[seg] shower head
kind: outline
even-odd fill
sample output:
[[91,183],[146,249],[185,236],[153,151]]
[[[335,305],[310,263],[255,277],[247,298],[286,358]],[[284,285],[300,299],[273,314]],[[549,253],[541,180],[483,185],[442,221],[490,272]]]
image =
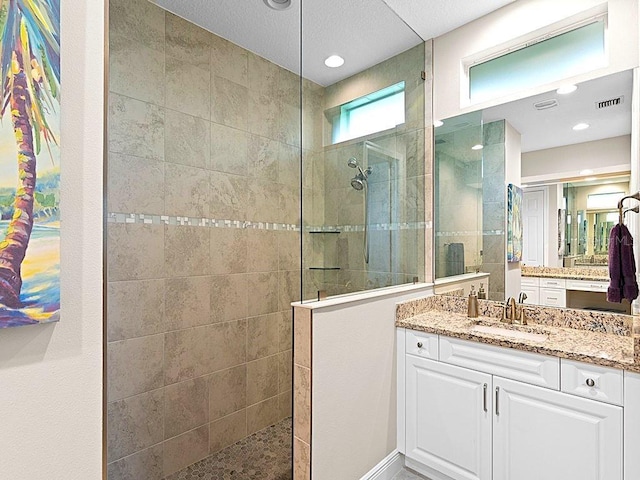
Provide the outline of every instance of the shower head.
[[361,180],[363,179],[358,178],[359,176],[358,177],[354,177],[351,181],[351,185],[355,190],[360,191],[364,189],[365,185],[365,181]]
[[354,157],[350,157],[347,163],[348,166],[352,168],[356,168],[359,166],[356,158]]

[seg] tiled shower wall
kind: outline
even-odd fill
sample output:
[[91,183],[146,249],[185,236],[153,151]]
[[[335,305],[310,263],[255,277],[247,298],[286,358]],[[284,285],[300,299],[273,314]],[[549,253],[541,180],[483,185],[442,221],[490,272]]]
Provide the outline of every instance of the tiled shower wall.
[[108,315],[108,476],[109,480],[162,478],[258,430],[291,415],[291,301],[298,300],[300,288],[299,222],[300,90],[298,76],[156,7],[147,0],[110,0],[110,62],[108,196]]
[[[325,91],[323,108],[327,110],[401,81],[405,82],[405,123],[392,130],[369,136],[367,142],[385,151],[397,159],[394,172],[384,175],[381,168],[374,168],[369,178],[369,206],[370,252],[368,265],[364,260],[364,192],[353,189],[349,182],[357,171],[347,166],[348,159],[354,156],[365,169],[365,141],[359,140],[331,145],[331,125],[324,123],[324,149],[316,154],[316,158],[323,159],[322,171],[315,171],[314,205],[312,221],[305,220],[306,225],[339,230],[339,234],[305,234],[304,262],[305,266],[305,298],[312,298],[316,290],[326,290],[330,296],[411,282],[414,276],[418,276],[421,282],[425,280],[425,246],[427,241],[431,244],[431,194],[425,196],[426,188],[431,189],[431,141],[425,142],[425,138],[431,139],[431,121],[425,129],[425,115],[431,116],[431,42],[415,47],[353,76],[327,87]],[[318,267],[338,267],[339,270],[306,270]],[[323,193],[322,203],[315,199],[319,192]],[[303,201],[311,201],[306,191]],[[426,69],[426,81],[420,75]],[[430,276],[430,261],[427,270]]]

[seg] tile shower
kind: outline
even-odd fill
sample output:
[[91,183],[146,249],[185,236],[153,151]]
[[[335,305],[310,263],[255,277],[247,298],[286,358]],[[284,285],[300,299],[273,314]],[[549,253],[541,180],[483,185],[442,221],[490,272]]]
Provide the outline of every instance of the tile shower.
[[110,62],[108,190],[108,287],[107,310],[108,334],[108,479],[160,479],[291,415],[291,301],[299,299],[300,283],[299,236],[299,140],[300,82],[297,76],[144,0],[110,0]]

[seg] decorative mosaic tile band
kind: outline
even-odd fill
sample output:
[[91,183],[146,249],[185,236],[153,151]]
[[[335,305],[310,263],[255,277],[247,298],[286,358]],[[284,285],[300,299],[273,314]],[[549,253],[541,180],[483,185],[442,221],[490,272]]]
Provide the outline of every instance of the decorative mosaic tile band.
[[477,236],[484,235],[482,236],[500,235],[504,235],[504,230],[487,230],[485,231],[463,231],[441,232],[436,232],[436,237],[448,237],[469,236]]
[[[255,222],[240,220],[219,219],[178,216],[156,215],[132,213],[109,212],[107,218],[107,223],[132,224],[167,225],[178,226],[192,226],[210,228],[226,228],[292,231],[300,231],[299,225],[270,222]],[[368,225],[369,230],[384,231],[413,230],[431,228],[432,222],[401,222],[397,223],[380,223]],[[364,232],[364,225],[334,225],[324,226],[305,226],[305,232],[327,233],[334,232]]]
[[128,213],[108,213],[107,220],[108,223],[120,223],[162,225],[185,226],[191,226],[213,228],[227,228],[250,229],[275,230],[288,231],[299,231],[299,225],[269,222],[254,222],[238,220],[203,218],[177,216],[155,215]]

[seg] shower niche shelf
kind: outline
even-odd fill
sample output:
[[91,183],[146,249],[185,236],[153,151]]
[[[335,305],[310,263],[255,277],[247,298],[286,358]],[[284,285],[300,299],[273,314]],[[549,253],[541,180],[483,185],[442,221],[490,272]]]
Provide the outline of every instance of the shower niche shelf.
[[339,234],[342,232],[338,230],[313,230],[308,232],[310,234]]
[[339,270],[342,268],[338,267],[325,267],[313,266],[308,268],[309,270],[324,271],[332,271]]

